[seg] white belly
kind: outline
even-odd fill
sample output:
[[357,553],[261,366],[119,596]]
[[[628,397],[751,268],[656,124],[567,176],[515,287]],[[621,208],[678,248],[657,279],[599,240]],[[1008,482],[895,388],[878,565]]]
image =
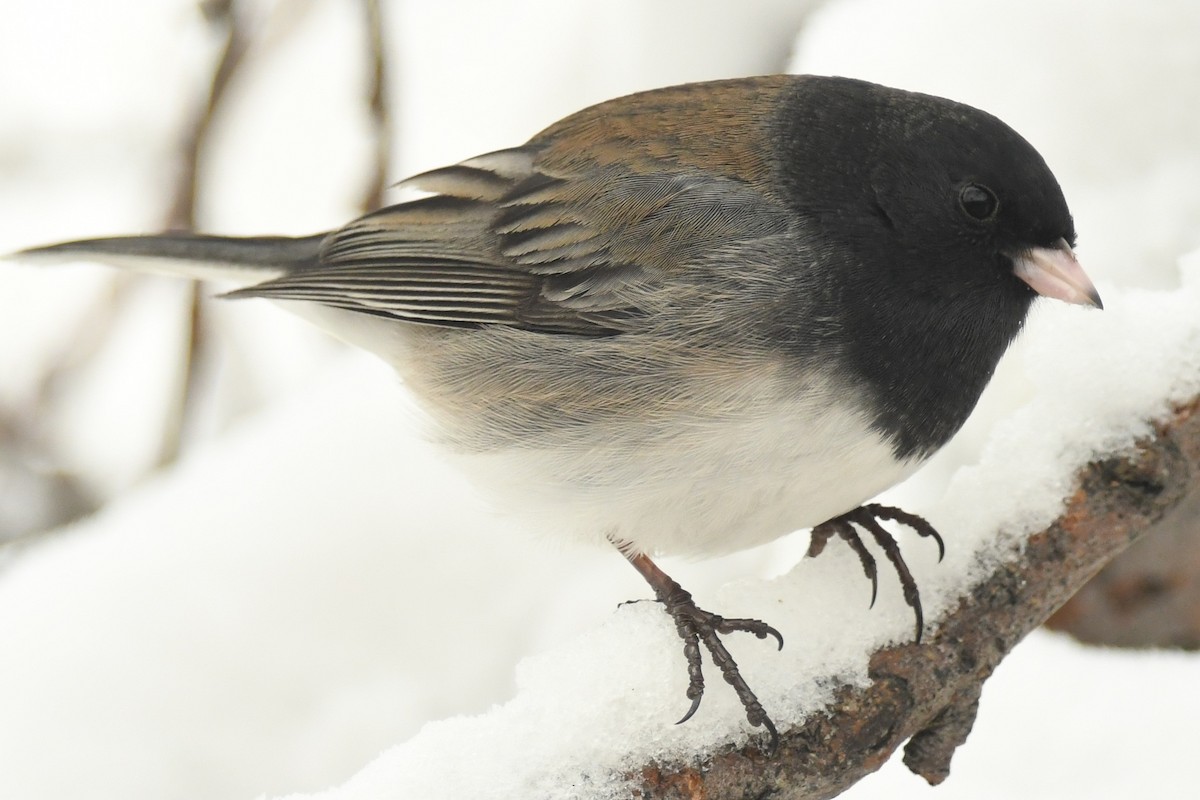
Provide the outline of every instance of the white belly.
[[896,461],[888,444],[868,429],[860,414],[825,412],[814,422],[810,409],[779,409],[777,414],[719,424],[692,424],[680,419],[676,438],[626,436],[583,450],[517,450],[460,456],[462,466],[495,505],[551,536],[568,535],[596,539],[609,535],[632,543],[641,552],[686,555],[716,555],[758,545],[848,511],[908,476],[920,464]]

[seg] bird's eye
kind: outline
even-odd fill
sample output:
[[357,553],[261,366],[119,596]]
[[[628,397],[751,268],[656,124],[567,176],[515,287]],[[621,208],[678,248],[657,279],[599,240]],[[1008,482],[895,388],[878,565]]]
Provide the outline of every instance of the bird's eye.
[[999,202],[994,193],[988,188],[982,185],[974,183],[969,183],[962,188],[959,195],[959,203],[964,212],[974,220],[982,222],[992,219],[997,213]]

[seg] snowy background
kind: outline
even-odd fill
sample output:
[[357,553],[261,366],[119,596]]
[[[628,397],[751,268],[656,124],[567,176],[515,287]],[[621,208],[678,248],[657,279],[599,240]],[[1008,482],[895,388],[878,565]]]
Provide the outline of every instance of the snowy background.
[[[43,271],[4,263],[0,276],[0,406],[37,420],[37,437],[105,508],[95,515],[0,558],[0,797],[24,800],[225,800],[294,794],[342,799],[425,796],[450,773],[464,797],[529,797],[582,769],[598,794],[608,767],[629,754],[671,753],[745,733],[734,699],[718,684],[688,726],[670,726],[685,708],[678,646],[666,620],[652,605],[616,606],[648,590],[613,553],[533,540],[491,513],[417,436],[405,390],[381,363],[344,349],[264,302],[213,304],[218,352],[205,379],[206,403],[182,463],[146,478],[164,424],[182,336],[182,287],[154,279],[132,289],[100,351],[49,399],[37,386],[45,364],[71,348],[113,290],[111,273],[85,266]],[[948,562],[936,567],[922,542],[904,542],[932,614],[943,607],[990,522],[1033,525],[1063,464],[1055,435],[1111,446],[1134,433],[1129,416],[1155,410],[1154,398],[1194,388],[1200,286],[1181,281],[1180,261],[1200,248],[1200,5],[1069,0],[745,2],[411,2],[385,3],[394,65],[395,178],[522,141],[553,120],[603,98],[674,82],[788,70],[846,74],[953,97],[996,112],[1038,145],[1061,180],[1078,222],[1081,259],[1106,299],[1103,315],[1043,307],[959,440],[894,498],[929,514],[947,532]],[[150,230],[162,224],[174,139],[205,84],[215,45],[190,0],[0,0],[0,252],[60,238]],[[1042,798],[1193,797],[1197,657],[1091,650],[1039,633],[1020,646],[986,687],[976,728],[943,787],[932,790],[894,761],[845,797]],[[359,6],[346,0],[301,0],[266,18],[266,45],[233,86],[204,160],[199,216],[205,229],[234,233],[306,233],[348,220],[369,173]],[[783,629],[789,645],[781,655],[737,641],[741,664],[780,719],[819,706],[822,692],[795,679],[819,660],[853,681],[867,647],[912,634],[897,588],[885,582],[874,612],[854,558],[837,547],[792,571],[807,542],[796,535],[765,549],[707,562],[663,564],[708,607],[763,616]],[[0,517],[13,524],[42,498],[0,452]],[[1034,453],[1046,472],[1023,477],[1010,465]],[[1032,509],[1013,523],[1014,504]]]

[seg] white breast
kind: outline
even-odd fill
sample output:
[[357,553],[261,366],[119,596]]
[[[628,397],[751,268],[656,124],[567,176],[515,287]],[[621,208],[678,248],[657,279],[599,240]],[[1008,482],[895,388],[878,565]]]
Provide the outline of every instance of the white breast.
[[684,418],[664,422],[660,429],[630,430],[583,448],[546,450],[518,449],[459,457],[463,468],[497,507],[522,519],[548,535],[599,539],[608,534],[631,543],[642,552],[687,555],[716,555],[758,545],[848,511],[911,474],[920,463],[897,461],[886,442],[868,427],[864,414],[839,410],[810,396],[805,403],[780,404],[770,413],[757,412],[741,419],[701,420]]

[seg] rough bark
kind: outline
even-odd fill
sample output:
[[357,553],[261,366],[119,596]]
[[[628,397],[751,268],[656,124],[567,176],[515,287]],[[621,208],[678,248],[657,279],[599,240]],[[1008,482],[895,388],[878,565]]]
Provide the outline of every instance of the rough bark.
[[1057,521],[1027,539],[1022,548],[959,601],[958,608],[930,628],[923,643],[897,646],[874,653],[870,665],[871,684],[865,688],[844,688],[833,705],[798,728],[782,732],[778,752],[769,759],[755,746],[714,755],[703,767],[647,766],[635,777],[640,797],[700,800],[764,798],[802,800],[834,797],[880,766],[905,742],[904,764],[934,785],[948,777],[952,754],[971,731],[982,686],[997,665],[1024,636],[1047,619],[1117,554],[1200,493],[1200,398],[1196,398],[1158,426],[1154,436],[1138,443],[1129,453],[1092,462],[1078,471],[1075,491]]
[[1068,633],[1085,644],[1137,648],[1173,648],[1191,650],[1200,649],[1200,490],[1192,490],[1180,504],[1127,550],[1114,559],[1046,622],[1048,627]]

